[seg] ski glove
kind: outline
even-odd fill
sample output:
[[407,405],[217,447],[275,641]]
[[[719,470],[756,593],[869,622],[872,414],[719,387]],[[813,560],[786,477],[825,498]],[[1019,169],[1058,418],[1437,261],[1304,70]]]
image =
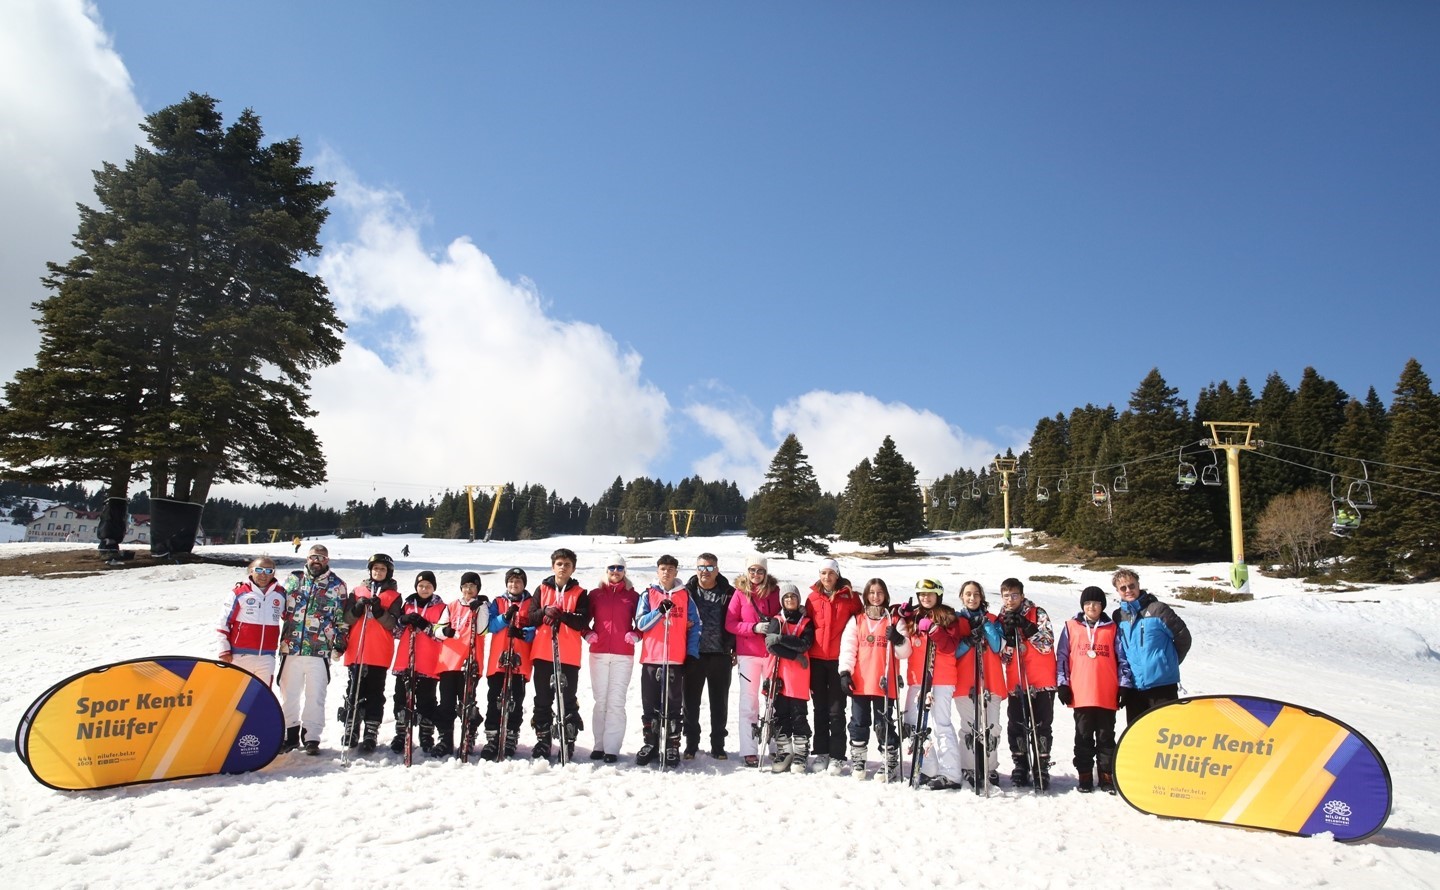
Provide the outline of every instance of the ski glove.
[[887,631],[886,638],[892,646],[900,646],[906,642],[905,636],[901,633],[896,625],[891,625]]
[[555,605],[545,607],[543,612],[544,622],[549,625],[554,625],[558,622],[561,612]]
[[921,618],[917,625],[917,629],[920,634],[929,636],[936,628],[937,626],[930,618]]
[[915,605],[909,602],[900,604],[896,607],[895,612],[896,616],[906,621],[912,621],[916,613]]
[[657,608],[661,613],[663,615],[667,613],[674,608],[673,600],[665,599],[658,604]]
[[479,610],[477,609],[488,604],[488,599],[483,596],[477,596],[465,605],[473,611]]
[[350,608],[350,612],[353,617],[358,618],[363,616],[367,606],[366,601],[358,597],[354,597]]
[[854,685],[851,672],[847,671],[839,672],[839,682],[841,687],[846,694],[850,695],[854,695]]
[[431,623],[423,616],[417,613],[409,613],[401,617],[400,624],[413,628],[418,631],[423,631],[429,628]]
[[511,605],[507,610],[504,617],[506,622],[513,622],[518,614],[518,605]]
[[369,607],[374,618],[379,619],[385,614],[386,609],[377,595],[370,598]]
[[1061,685],[1057,687],[1057,695],[1062,704],[1070,707],[1073,703],[1073,694],[1070,686],[1066,685]]
[[766,635],[774,633],[779,633],[780,629],[778,620],[774,618],[769,618],[764,621],[758,622],[754,625],[754,632],[757,634]]
[[441,626],[440,631],[445,638],[453,638],[456,634],[455,628],[448,624]]

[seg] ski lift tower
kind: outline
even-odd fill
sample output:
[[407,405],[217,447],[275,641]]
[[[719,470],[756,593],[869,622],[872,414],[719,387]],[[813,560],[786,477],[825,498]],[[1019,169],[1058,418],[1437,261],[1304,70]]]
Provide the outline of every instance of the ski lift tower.
[[493,527],[500,504],[500,499],[503,489],[503,485],[465,484],[469,521],[469,537],[468,542],[473,543],[476,538],[476,532],[474,502],[474,494],[477,489],[489,488],[493,494],[493,503],[484,540],[488,542],[493,531]]
[[1255,422],[1221,422],[1207,421],[1206,426],[1210,429],[1211,437],[1203,443],[1214,451],[1225,450],[1227,457],[1227,476],[1232,552],[1231,583],[1236,592],[1250,593],[1248,569],[1245,563],[1240,485],[1239,452],[1243,450],[1251,450],[1264,443],[1253,439],[1253,433],[1259,424]]
[[996,457],[993,464],[995,471],[1001,475],[1001,482],[1000,486],[1003,497],[1004,525],[1004,540],[1006,548],[1011,545],[1010,513],[1010,476],[1016,472],[1018,464],[1018,458],[1004,458]]

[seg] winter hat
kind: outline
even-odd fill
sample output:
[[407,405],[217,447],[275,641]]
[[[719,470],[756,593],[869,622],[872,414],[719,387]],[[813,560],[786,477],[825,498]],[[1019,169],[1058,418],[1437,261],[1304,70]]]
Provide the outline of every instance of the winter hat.
[[462,587],[471,583],[475,584],[478,590],[482,584],[482,580],[479,573],[473,571],[469,571],[462,574],[460,584]]
[[791,598],[795,599],[798,605],[800,598],[800,594],[797,586],[793,583],[789,582],[785,582],[780,585],[780,599],[783,607],[785,600]]
[[627,566],[625,555],[618,553],[612,553],[607,562],[604,564],[606,568],[617,565],[623,567]]
[[517,577],[521,580],[522,585],[528,583],[527,574],[523,569],[516,567],[507,571],[505,577],[506,584],[513,578]]
[[1097,602],[1104,605],[1107,599],[1103,590],[1096,586],[1087,586],[1082,592],[1080,599],[1082,609],[1087,602]]
[[817,571],[822,572],[826,570],[832,570],[839,574],[840,572],[838,562],[832,558],[828,558],[821,561]]
[[418,584],[422,581],[428,581],[434,587],[438,587],[436,577],[433,571],[429,570],[422,570],[416,575],[415,584],[418,590]]
[[768,571],[768,562],[767,558],[758,552],[754,552],[748,557],[747,568],[756,566],[764,568]]

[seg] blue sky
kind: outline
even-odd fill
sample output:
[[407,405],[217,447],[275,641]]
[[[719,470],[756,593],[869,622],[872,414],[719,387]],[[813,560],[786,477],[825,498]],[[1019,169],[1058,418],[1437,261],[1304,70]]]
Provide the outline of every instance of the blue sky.
[[[7,0],[5,16],[33,27],[23,46],[95,149],[64,161],[77,183],[136,134],[118,126],[98,138],[86,78],[99,77],[115,108],[151,112],[196,90],[221,98],[228,119],[253,106],[272,138],[299,136],[323,175],[341,185],[321,262],[353,341],[342,366],[316,379],[318,422],[338,487],[400,481],[421,490],[471,481],[541,481],[589,501],[616,475],[727,476],[751,488],[786,432],[797,432],[829,489],[888,432],[928,477],[1024,444],[1037,419],[1090,402],[1120,405],[1154,365],[1189,402],[1207,382],[1246,377],[1257,390],[1273,370],[1295,385],[1307,364],[1359,397],[1372,385],[1386,398],[1411,355],[1435,375],[1440,263],[1439,7],[1428,3],[994,4],[931,3],[521,4],[98,2],[87,20],[76,1]],[[90,55],[123,66],[124,79],[77,51],[40,59],[43,46],[88,25],[97,33]],[[5,278],[4,312],[24,315],[39,267]],[[375,400],[392,407],[389,454],[371,443]],[[60,248],[75,225],[69,202],[52,201]],[[11,110],[34,104],[9,90]],[[59,138],[49,119],[38,140]]]

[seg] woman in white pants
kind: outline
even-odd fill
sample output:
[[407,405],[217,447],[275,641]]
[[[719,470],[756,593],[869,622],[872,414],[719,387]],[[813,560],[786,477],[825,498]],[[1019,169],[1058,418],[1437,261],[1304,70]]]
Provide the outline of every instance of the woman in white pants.
[[[766,659],[765,633],[769,632],[770,622],[780,611],[779,585],[769,574],[767,558],[757,553],[749,558],[745,574],[735,580],[735,590],[726,613],[726,629],[735,636],[739,684],[738,721],[740,753],[744,767],[758,767],[759,711],[759,703]],[[774,632],[779,633],[778,623]]]
[[608,763],[617,763],[626,728],[626,699],[634,664],[635,644],[640,640],[632,625],[639,595],[627,575],[625,557],[614,553],[605,565],[606,581],[589,593],[592,626],[584,637],[589,646],[589,664],[594,705],[592,713],[593,747],[590,758]]

